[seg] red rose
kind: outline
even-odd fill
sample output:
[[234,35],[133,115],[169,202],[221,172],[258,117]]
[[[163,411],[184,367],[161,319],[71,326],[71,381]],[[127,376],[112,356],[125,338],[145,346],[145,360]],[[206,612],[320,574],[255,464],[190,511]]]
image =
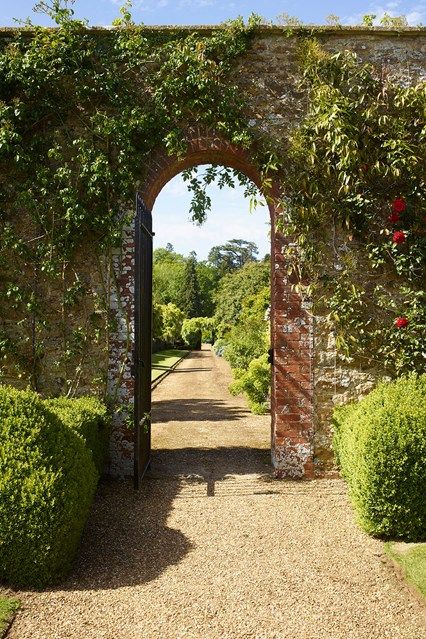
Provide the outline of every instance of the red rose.
[[393,224],[394,224],[400,221],[400,214],[397,212],[393,212],[388,218],[389,222],[390,222]]
[[393,242],[397,244],[401,244],[405,242],[406,238],[406,237],[403,231],[395,231],[393,234]]
[[397,317],[394,322],[394,325],[399,329],[404,328],[409,325],[409,321],[407,318],[403,317]]
[[392,206],[392,210],[397,213],[400,213],[406,210],[406,203],[404,199],[405,198],[397,198],[393,201]]

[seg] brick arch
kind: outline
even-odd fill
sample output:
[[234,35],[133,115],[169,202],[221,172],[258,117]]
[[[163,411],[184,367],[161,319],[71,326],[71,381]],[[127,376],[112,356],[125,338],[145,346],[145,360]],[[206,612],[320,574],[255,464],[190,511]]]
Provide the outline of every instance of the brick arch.
[[230,143],[210,129],[204,129],[200,127],[191,127],[186,130],[187,149],[183,157],[169,156],[162,150],[157,151],[151,159],[141,190],[143,198],[149,209],[153,208],[156,199],[162,188],[175,176],[184,170],[200,164],[216,164],[226,166],[242,172],[260,188],[262,181],[259,173],[247,151]]
[[[271,217],[271,343],[274,353],[271,384],[271,452],[276,475],[291,477],[311,477],[314,473],[312,440],[313,436],[312,323],[310,315],[299,294],[295,293],[285,271],[283,249],[286,239],[275,227],[280,211],[272,197],[268,204]],[[199,164],[218,164],[239,170],[248,177],[261,189],[261,177],[248,152],[230,143],[214,131],[200,127],[191,127],[186,130],[187,150],[182,158],[171,157],[161,151],[155,154],[150,164],[141,190],[147,206],[152,209],[159,193],[168,181],[183,170]],[[272,189],[271,196],[278,196],[280,188],[276,184]]]
[[[275,228],[280,210],[272,197],[268,202],[271,218],[271,344],[274,355],[271,377],[271,452],[275,475],[279,477],[308,478],[314,476],[313,449],[313,329],[311,316],[300,296],[294,290],[286,272],[283,249],[288,240]],[[239,170],[261,188],[260,176],[247,151],[231,144],[212,131],[192,127],[187,130],[187,150],[182,158],[172,157],[161,151],[153,155],[143,181],[138,187],[147,205],[151,210],[160,191],[173,177],[185,169],[196,165],[209,163],[223,165]],[[132,327],[134,319],[133,291],[134,287],[134,227],[126,231],[119,260],[122,267],[119,281],[121,302],[113,301],[116,308],[121,307],[122,317],[115,308],[118,324],[127,322]],[[131,474],[133,445],[133,435],[124,424],[117,421],[113,432],[111,456],[113,474]],[[132,405],[134,392],[129,360],[125,358],[123,380],[118,391],[123,402]],[[117,366],[118,356],[125,351],[123,337],[118,334],[112,341],[112,364],[110,368],[110,379],[113,387],[117,376]],[[269,195],[278,196],[279,190],[276,184]]]

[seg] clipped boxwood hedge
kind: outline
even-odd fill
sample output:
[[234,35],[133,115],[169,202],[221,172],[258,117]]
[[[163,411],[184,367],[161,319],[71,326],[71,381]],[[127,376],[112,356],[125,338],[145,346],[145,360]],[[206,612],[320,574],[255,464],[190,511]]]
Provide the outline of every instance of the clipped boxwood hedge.
[[84,439],[92,454],[95,465],[100,477],[104,470],[109,443],[110,429],[110,422],[106,406],[96,398],[92,397],[70,398],[61,397],[57,398],[45,400],[45,405],[60,418],[63,422]]
[[403,539],[407,541],[421,541],[426,539],[426,376],[411,375],[389,383],[381,383],[366,397],[359,402],[336,409],[333,415],[335,432],[333,444],[342,473],[347,481],[351,500],[355,508],[360,525],[366,532],[385,538]]
[[34,392],[0,386],[0,579],[14,585],[40,587],[58,580],[66,574],[73,560],[97,485],[98,475],[91,453],[83,437],[59,419]]

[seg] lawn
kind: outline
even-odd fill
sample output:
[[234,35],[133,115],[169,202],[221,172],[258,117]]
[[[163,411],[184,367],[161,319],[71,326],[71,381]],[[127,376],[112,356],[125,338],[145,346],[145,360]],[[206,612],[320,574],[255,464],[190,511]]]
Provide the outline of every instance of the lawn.
[[385,549],[387,553],[401,568],[408,582],[417,588],[418,591],[426,598],[426,543],[395,543],[389,542],[385,544]]
[[6,598],[0,597],[0,637],[3,637],[3,633],[7,628],[14,614],[17,610],[19,606],[19,602],[15,600]]
[[158,352],[152,355],[152,362],[151,381],[153,382],[166,372],[171,370],[171,369],[179,360],[187,355],[189,351],[187,350],[177,350],[166,350]]

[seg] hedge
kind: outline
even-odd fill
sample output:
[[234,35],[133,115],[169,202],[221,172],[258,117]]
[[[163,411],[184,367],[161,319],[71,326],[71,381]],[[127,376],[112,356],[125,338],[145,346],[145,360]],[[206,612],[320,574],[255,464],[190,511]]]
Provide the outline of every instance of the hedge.
[[426,375],[418,376],[414,374],[389,383],[381,383],[366,397],[360,401],[335,410],[333,416],[335,433],[333,444],[342,473],[348,484],[350,497],[356,511],[359,523],[365,531],[380,537],[417,541],[426,540]]
[[32,391],[19,391],[13,388],[0,387],[0,580],[19,586],[41,587],[59,580],[67,573],[73,560],[97,485],[98,472],[84,437],[65,423]]
[[53,399],[45,400],[45,405],[53,412],[68,426],[79,435],[83,438],[92,454],[93,460],[100,477],[104,470],[109,443],[110,429],[110,422],[106,406],[97,399],[93,397],[70,398],[60,397]]

